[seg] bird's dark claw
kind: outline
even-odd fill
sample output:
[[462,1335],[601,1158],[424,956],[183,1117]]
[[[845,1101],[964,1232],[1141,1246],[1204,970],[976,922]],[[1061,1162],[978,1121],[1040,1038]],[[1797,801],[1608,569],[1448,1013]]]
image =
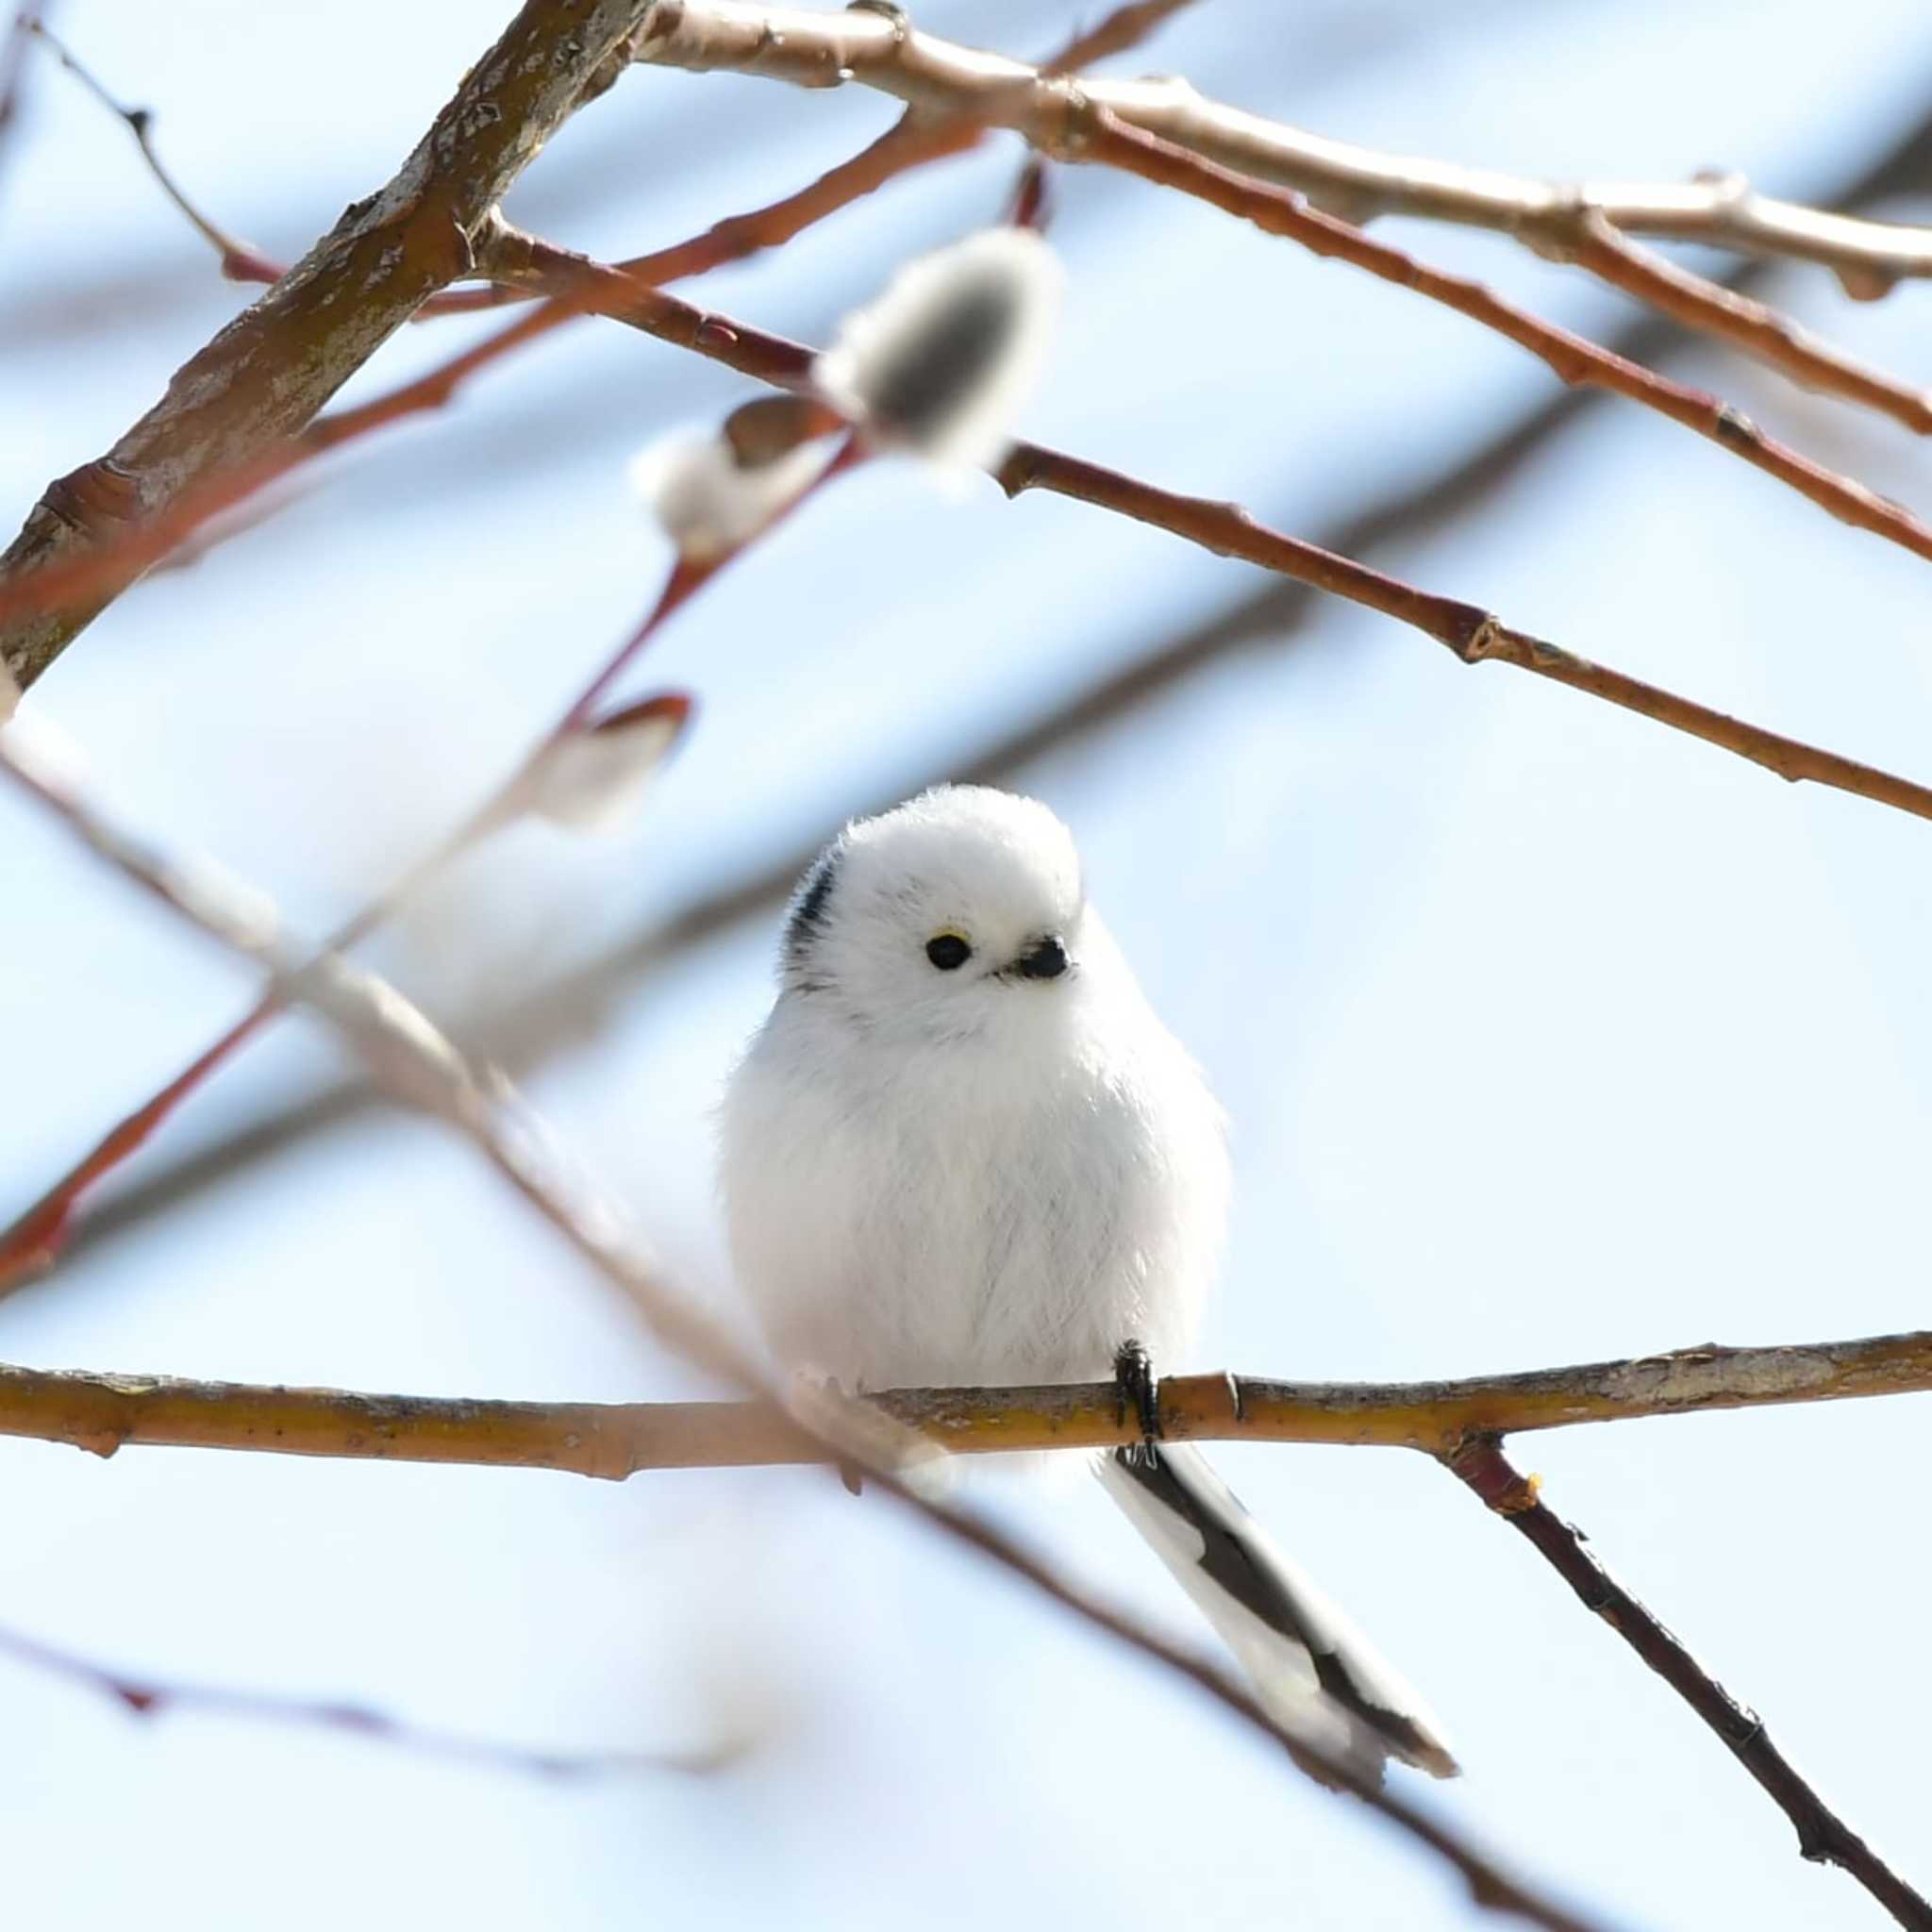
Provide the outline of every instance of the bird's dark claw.
[[1142,1440],[1140,1444],[1128,1445],[1117,1452],[1128,1463],[1153,1457],[1153,1446],[1159,1438],[1158,1384],[1148,1351],[1138,1340],[1128,1339],[1118,1347],[1114,1359],[1117,1422],[1124,1424],[1130,1406],[1140,1424]]

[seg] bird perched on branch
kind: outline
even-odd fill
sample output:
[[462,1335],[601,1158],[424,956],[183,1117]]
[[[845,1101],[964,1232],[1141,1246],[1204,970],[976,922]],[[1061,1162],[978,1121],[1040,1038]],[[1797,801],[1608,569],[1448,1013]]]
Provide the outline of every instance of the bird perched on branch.
[[943,787],[844,829],[807,873],[789,908],[774,1007],[731,1079],[723,1114],[723,1185],[734,1263],[776,1357],[790,1370],[834,1377],[849,1389],[1051,1383],[1121,1376],[1150,1438],[1100,1462],[1104,1485],[1224,1638],[1273,1713],[1291,1729],[1374,1774],[1391,1756],[1446,1776],[1456,1762],[1415,1698],[1268,1538],[1191,1446],[1160,1443],[1148,1364],[1185,1358],[1219,1260],[1229,1189],[1223,1115],[1199,1069],[1158,1019],[1085,892],[1074,839],[1044,805],[987,788]]

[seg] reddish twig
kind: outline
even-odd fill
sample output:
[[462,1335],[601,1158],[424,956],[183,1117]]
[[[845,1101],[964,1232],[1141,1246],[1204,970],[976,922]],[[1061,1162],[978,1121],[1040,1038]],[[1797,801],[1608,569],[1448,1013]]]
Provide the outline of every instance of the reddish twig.
[[[1086,501],[1162,528],[1220,554],[1242,558],[1395,618],[1451,648],[1463,662],[1503,661],[1642,715],[1769,769],[1790,782],[1814,781],[1924,818],[1932,818],[1932,788],[1766,729],[1597,664],[1505,625],[1480,607],[1434,593],[1261,525],[1239,505],[1178,494],[1049,448],[1017,442],[996,475],[1010,496],[1037,487]],[[797,388],[808,382],[812,351],[800,343],[697,308],[656,290],[637,290],[618,272],[557,250],[550,273],[577,278],[577,298],[610,317],[776,385]]]
[[1850,400],[1888,416],[1918,435],[1932,433],[1932,394],[1847,355],[1767,305],[1687,270],[1622,235],[1600,214],[1587,209],[1574,222],[1566,222],[1543,250],[1555,258],[1572,261],[1692,330],[1727,341],[1784,374],[1803,388]]
[[1303,132],[1205,99],[1181,80],[1092,83],[1072,91],[1052,63],[1036,70],[918,32],[884,33],[863,15],[791,18],[783,34],[765,41],[758,8],[689,3],[656,23],[640,43],[641,58],[695,69],[749,71],[815,86],[854,78],[938,114],[976,111],[1065,159],[1112,158],[1092,153],[1092,133],[1109,117],[1251,180],[1307,193],[1316,206],[1360,225],[1392,210],[1500,229],[1543,254],[1571,260],[1687,325],[1724,340],[1808,386],[1877,408],[1923,434],[1931,425],[1925,394],[1825,344],[1762,305],[1734,306],[1719,285],[1617,242],[1622,230],[1828,262],[1855,296],[1883,294],[1899,275],[1932,273],[1932,230],[1868,222],[1757,196],[1740,176],[1711,174],[1686,187],[1568,186],[1386,155]]
[[407,1752],[515,1772],[562,1777],[704,1773],[722,1768],[741,1751],[741,1742],[707,1754],[550,1751],[417,1724],[367,1706],[291,1698],[272,1693],[125,1674],[45,1641],[0,1625],[0,1654],[41,1673],[65,1678],[113,1701],[136,1717],[158,1718],[183,1709],[272,1724],[339,1731]]
[[1801,1855],[1808,1860],[1838,1865],[1869,1891],[1899,1924],[1917,1932],[1932,1932],[1932,1905],[1897,1874],[1837,1815],[1775,1746],[1757,1714],[1740,1704],[1644,1606],[1612,1577],[1578,1531],[1557,1516],[1540,1500],[1538,1481],[1523,1477],[1507,1459],[1495,1437],[1479,1434],[1444,1458],[1447,1465],[1488,1507],[1509,1522],[1568,1582],[1581,1602],[1599,1616],[1692,1708],[1780,1808],[1797,1831]]
[[[1501,624],[1478,607],[1430,592],[1260,525],[1240,506],[1172,492],[1041,445],[1016,443],[997,477],[1010,495],[1037,487],[1115,509],[1221,554],[1239,557],[1396,618],[1448,645],[1466,662],[1503,661],[1633,710],[1770,769],[1790,780],[1817,782],[1922,817],[1932,817],[1932,789],[1757,725],[1595,664]],[[780,387],[802,390],[808,382],[813,351],[795,341],[687,304],[616,269],[520,236],[516,272],[566,290],[571,313],[596,312]],[[407,416],[445,406],[465,379],[551,324],[545,308],[419,379],[365,405],[323,418],[274,461],[274,474]],[[0,621],[25,603],[42,606],[90,592],[89,572],[103,560],[89,557],[71,574],[52,569],[0,591]],[[140,525],[128,539],[158,552],[179,534]],[[1605,364],[1636,371],[1624,358],[1586,344]]]
[[1041,74],[1058,76],[1074,75],[1100,60],[1135,49],[1157,28],[1196,0],[1127,0],[1090,29],[1077,32],[1058,54],[1041,65]]
[[219,256],[222,274],[228,279],[245,283],[271,284],[280,279],[287,269],[225,230],[190,199],[161,160],[154,143],[152,109],[127,107],[111,94],[105,85],[44,23],[35,21],[30,30],[87,93],[125,126],[135,142],[147,171],[174,207]]
[[1772,731],[1604,667],[1499,623],[1481,608],[1429,592],[1261,525],[1240,506],[1177,494],[1058,452],[1016,446],[998,475],[1009,494],[1041,486],[1133,517],[1222,554],[1242,558],[1384,613],[1444,643],[1465,663],[1504,662],[1645,716],[1770,770],[1789,781],[1817,783],[1932,820],[1932,788]]
[[1652,408],[1741,458],[1848,524],[1887,539],[1923,558],[1932,560],[1932,529],[1902,506],[1827,468],[1767,435],[1740,412],[1707,392],[1678,383],[1510,304],[1480,283],[1430,267],[1341,220],[1310,207],[1300,193],[1249,179],[1130,125],[1105,109],[1097,109],[1073,158],[1104,161],[1208,203],[1326,258],[1341,260],[1473,319],[1535,355],[1564,383],[1600,388]]

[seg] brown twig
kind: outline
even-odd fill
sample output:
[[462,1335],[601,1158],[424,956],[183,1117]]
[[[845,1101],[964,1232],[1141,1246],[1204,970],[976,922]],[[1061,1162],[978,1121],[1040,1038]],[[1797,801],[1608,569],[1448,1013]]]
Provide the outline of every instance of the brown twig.
[[1228,556],[1253,562],[1387,614],[1444,643],[1465,663],[1504,662],[1626,708],[1766,768],[1790,782],[1811,781],[1924,818],[1932,818],[1932,788],[1766,729],[1604,667],[1503,625],[1477,607],[1436,595],[1260,525],[1238,506],[1180,495],[1061,454],[1021,445],[1012,452],[998,476],[1010,494],[1040,486],[1126,514]]
[[[42,764],[17,725],[0,740],[0,771],[96,856],[190,924],[258,964],[337,1028],[391,1094],[431,1114],[472,1142],[491,1167],[541,1214],[574,1251],[622,1292],[658,1339],[687,1359],[754,1390],[761,1384],[747,1357],[714,1321],[666,1290],[652,1268],[616,1231],[621,1224],[607,1204],[562,1181],[548,1158],[541,1125],[521,1114],[506,1084],[472,1070],[421,1013],[392,989],[328,955],[306,957],[291,947],[270,908],[205,867],[171,860],[103,816]],[[787,1412],[824,1456],[865,1473],[871,1484],[948,1535],[1018,1575],[1087,1624],[1191,1681],[1282,1749],[1298,1769],[1316,1781],[1350,1793],[1444,1859],[1465,1878],[1472,1899],[1486,1909],[1519,1915],[1554,1932],[1587,1932],[1591,1924],[1516,1878],[1466,1839],[1348,1761],[1280,1723],[1217,1670],[1086,1594],[984,1524],[938,1505],[906,1480],[902,1445],[908,1434],[878,1409],[828,1390],[808,1398],[801,1390]]]
[[1050,152],[1076,141],[1089,111],[1105,113],[1242,175],[1300,191],[1356,221],[1396,212],[1514,234],[1533,229],[1545,238],[1566,220],[1594,212],[1624,233],[1700,242],[1746,254],[1811,261],[1831,268],[1856,297],[1881,296],[1898,279],[1932,275],[1932,229],[1842,215],[1757,194],[1737,175],[1707,175],[1687,184],[1562,183],[1383,153],[1309,133],[1206,99],[1184,79],[1070,81],[1053,72],[948,42],[877,10],[786,10],[782,32],[774,33],[766,8],[731,0],[663,0],[631,47],[640,61],[694,71],[735,71],[821,88],[857,81],[935,113],[963,114],[1016,131]]
[[472,237],[523,168],[573,110],[584,90],[644,13],[647,0],[526,0],[495,44],[475,64],[398,174],[375,195],[355,204],[298,264],[177,372],[164,397],[104,456],[50,486],[0,561],[0,591],[93,552],[111,552],[118,566],[79,603],[27,610],[0,623],[0,658],[25,689],[88,620],[154,556],[118,549],[113,537],[130,525],[151,525],[222,471],[246,470],[305,424],[425,299],[473,269]]
[[[0,560],[0,662],[26,689],[85,622],[125,587],[208,523],[304,462],[382,427],[445,405],[463,382],[486,367],[591,310],[581,295],[594,291],[581,277],[531,264],[529,240],[504,223],[492,207],[479,217],[471,239],[472,257],[514,278],[489,289],[444,291],[436,298],[447,313],[544,294],[548,299],[495,335],[386,396],[316,423],[241,461],[228,451],[158,508],[141,501],[113,471],[91,464],[50,486],[45,498],[65,518],[112,533],[91,546],[18,558],[21,541]],[[987,131],[983,123],[909,111],[885,135],[793,194],[604,272],[628,277],[641,290],[699,274],[778,245],[906,172],[973,146]],[[1120,50],[1129,30],[1141,35],[1190,0],[1140,0],[1068,43],[1048,65],[1056,73]],[[126,114],[88,76],[96,93],[117,113]]]
[[1727,341],[1808,387],[1876,408],[1921,434],[1932,431],[1932,396],[1833,347],[1770,309],[1623,241],[1619,228],[1804,256],[1823,247],[1853,293],[1883,292],[1897,273],[1932,273],[1932,230],[1870,223],[1757,198],[1739,177],[1707,177],[1687,189],[1570,188],[1372,154],[1206,102],[1184,81],[1065,85],[1052,64],[1036,71],[915,33],[882,42],[871,25],[826,14],[802,34],[789,25],[776,48],[749,45],[743,32],[751,8],[704,6],[674,8],[668,28],[654,21],[640,58],[687,68],[737,68],[820,86],[849,75],[937,113],[976,110],[1064,159],[1135,163],[1094,141],[1095,129],[1125,128],[1255,182],[1301,192],[1345,227],[1394,210],[1503,229],[1540,254],[1574,262],[1688,326]]
[[[127,1446],[169,1446],[357,1459],[546,1469],[616,1481],[644,1471],[776,1465],[824,1460],[824,1447],[771,1402],[563,1404],[423,1397],[42,1370],[0,1364],[0,1435],[63,1442],[106,1457]],[[1932,1331],[1842,1341],[1755,1348],[1698,1347],[1662,1355],[1452,1381],[1348,1384],[1281,1381],[1223,1374],[1164,1377],[1158,1389],[1162,1436],[1169,1440],[1398,1447],[1446,1457],[1472,1439],[1647,1418],[1932,1392]],[[1139,1441],[1137,1421],[1123,1415],[1114,1383],[1041,1387],[888,1391],[870,1399],[891,1418],[955,1455],[1110,1448]]]
[[1850,357],[1767,305],[1687,270],[1621,235],[1600,213],[1589,209],[1576,222],[1568,222],[1544,251],[1558,259],[1569,260],[1688,327],[1735,345],[1810,391],[1840,396],[1888,416],[1919,435],[1932,433],[1932,393]]
[[[1932,818],[1932,788],[1772,731],[1591,662],[1503,624],[1480,607],[1435,593],[1261,525],[1241,506],[1175,493],[1043,446],[1017,442],[995,475],[1009,496],[1036,487],[1086,501],[1170,531],[1218,554],[1242,558],[1391,616],[1448,646],[1464,662],[1502,661],[1632,710],[1771,770],[1790,782],[1817,782],[1924,818]],[[706,312],[657,290],[638,290],[618,271],[535,243],[544,274],[572,286],[576,298],[609,317],[781,387],[800,388],[808,382],[812,352],[806,346],[731,319]]]
[[1554,1514],[1539,1498],[1539,1481],[1523,1477],[1507,1460],[1495,1438],[1480,1435],[1445,1458],[1448,1467],[1491,1509],[1510,1523],[1565,1579],[1582,1603],[1605,1621],[1700,1717],[1792,1823],[1804,1858],[1840,1866],[1877,1900],[1899,1924],[1917,1932],[1932,1932],[1932,1905],[1893,1871],[1835,1813],[1774,1744],[1759,1717],[1736,1700],[1641,1602],[1613,1578],[1578,1531]]
[[196,232],[216,251],[224,277],[242,283],[271,284],[278,280],[287,269],[225,230],[192,201],[162,162],[153,141],[152,109],[129,108],[114,97],[101,81],[44,23],[36,21],[29,30],[48,48],[59,64],[101,107],[123,123],[134,140],[146,169],[170,202]]
[[120,1672],[62,1646],[0,1625],[0,1654],[40,1673],[68,1679],[115,1702],[135,1717],[158,1718],[182,1709],[274,1724],[339,1731],[407,1752],[513,1772],[562,1777],[705,1773],[721,1768],[739,1753],[735,1745],[708,1753],[556,1752],[417,1724],[371,1707],[287,1697],[260,1691],[184,1682]]
[[1719,398],[1662,375],[1507,302],[1478,282],[1439,270],[1307,204],[1299,193],[1248,179],[1134,126],[1102,109],[1082,131],[1071,158],[1106,161],[1210,204],[1327,258],[1340,259],[1467,316],[1534,354],[1565,384],[1595,386],[1656,410],[1764,472],[1848,525],[1885,538],[1923,558],[1932,560],[1932,530],[1903,506],[1784,445]]

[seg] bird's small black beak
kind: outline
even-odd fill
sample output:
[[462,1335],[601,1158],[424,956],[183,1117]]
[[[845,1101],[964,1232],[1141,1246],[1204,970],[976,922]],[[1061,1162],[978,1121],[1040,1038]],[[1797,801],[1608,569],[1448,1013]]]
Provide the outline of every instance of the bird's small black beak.
[[1070,963],[1061,939],[1057,935],[1048,935],[1039,941],[1026,952],[1014,961],[1012,970],[1023,977],[1040,979],[1057,978],[1066,972]]

